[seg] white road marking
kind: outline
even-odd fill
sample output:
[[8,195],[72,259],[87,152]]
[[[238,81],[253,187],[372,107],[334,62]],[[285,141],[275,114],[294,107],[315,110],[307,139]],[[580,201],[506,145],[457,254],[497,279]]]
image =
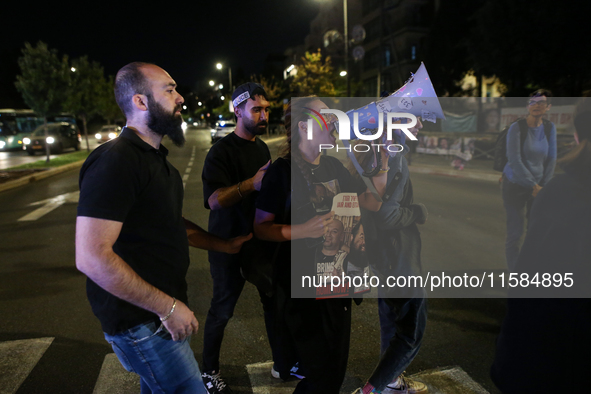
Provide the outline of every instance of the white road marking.
[[126,371],[119,361],[114,352],[106,355],[93,391],[93,394],[115,394],[140,393],[140,380],[138,375],[134,373]]
[[34,221],[38,219],[57,208],[66,203],[77,203],[79,199],[79,191],[64,194],[51,198],[39,201],[29,204],[29,206],[34,206],[43,205],[43,206],[28,214],[18,219],[18,221]]
[[250,380],[253,394],[288,394],[293,392],[299,380],[284,382],[280,379],[273,378],[271,374],[271,369],[273,365],[273,361],[258,363],[246,365]]
[[33,339],[9,341],[0,343],[0,392],[3,394],[14,394],[36,365],[52,342],[54,338],[49,337],[47,338],[37,338]]
[[[490,393],[477,383],[463,370],[458,366],[453,367],[447,367],[427,370],[409,377],[427,384],[430,394],[488,394]],[[292,393],[299,380],[284,382],[271,376],[271,369],[274,363],[271,361],[246,365],[249,376],[253,394],[285,394]],[[357,387],[363,384],[359,378],[351,376],[347,372],[341,392],[343,394],[350,394]]]
[[430,394],[447,394],[451,393],[458,394],[489,394],[489,392],[476,382],[459,366],[447,367],[421,372],[410,377],[427,384]]

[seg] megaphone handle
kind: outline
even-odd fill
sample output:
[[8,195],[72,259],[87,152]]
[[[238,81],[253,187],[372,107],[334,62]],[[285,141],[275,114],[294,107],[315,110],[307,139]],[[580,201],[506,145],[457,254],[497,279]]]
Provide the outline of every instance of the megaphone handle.
[[376,160],[376,165],[370,172],[366,172],[365,169],[362,175],[365,177],[371,178],[371,177],[375,176],[380,172],[382,164],[382,160],[380,152],[376,152],[375,148],[373,148],[374,156]]
[[[364,175],[364,171],[360,165],[357,161],[352,151],[351,146],[348,140],[342,140],[344,146],[346,147],[347,155],[360,175],[367,187],[374,197],[378,202],[382,202],[382,198],[379,195],[377,191],[370,178]],[[379,171],[381,164],[381,157],[380,160],[380,164],[375,168]]]

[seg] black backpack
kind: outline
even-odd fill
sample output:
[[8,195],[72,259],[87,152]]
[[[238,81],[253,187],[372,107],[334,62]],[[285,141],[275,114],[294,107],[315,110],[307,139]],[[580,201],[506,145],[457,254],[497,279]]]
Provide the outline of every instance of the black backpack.
[[[507,154],[507,137],[508,131],[512,124],[503,128],[496,141],[495,146],[493,166],[493,170],[503,172],[505,166],[508,161]],[[513,123],[518,123],[520,131],[520,148],[523,156],[523,148],[528,132],[528,127],[526,119],[522,118]],[[543,119],[544,131],[547,140],[549,141],[552,127],[552,123],[546,119]]]

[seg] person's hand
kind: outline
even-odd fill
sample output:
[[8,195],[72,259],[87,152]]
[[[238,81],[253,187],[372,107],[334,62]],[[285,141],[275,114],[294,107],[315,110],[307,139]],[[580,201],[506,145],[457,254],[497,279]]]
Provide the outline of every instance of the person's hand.
[[428,213],[427,209],[425,205],[421,203],[416,203],[411,205],[411,206],[413,210],[417,210],[419,212],[419,216],[417,218],[415,222],[420,225],[425,224],[427,220],[428,214]]
[[233,238],[227,240],[225,245],[226,249],[224,252],[230,254],[235,254],[240,252],[242,245],[253,237],[252,233],[249,234],[244,236],[240,236]]
[[177,299],[175,309],[168,319],[163,322],[164,325],[171,335],[174,341],[181,341],[193,334],[197,333],[199,325],[194,313],[182,302]]
[[304,225],[306,229],[306,233],[309,238],[318,238],[324,236],[328,230],[328,226],[333,220],[334,212],[332,211],[324,215],[318,215],[314,217],[307,221]]
[[536,184],[533,188],[532,195],[535,198],[539,192],[542,188],[542,187]]
[[270,159],[268,162],[259,169],[252,179],[253,179],[253,185],[255,190],[260,191],[262,180],[268,168],[271,163]]

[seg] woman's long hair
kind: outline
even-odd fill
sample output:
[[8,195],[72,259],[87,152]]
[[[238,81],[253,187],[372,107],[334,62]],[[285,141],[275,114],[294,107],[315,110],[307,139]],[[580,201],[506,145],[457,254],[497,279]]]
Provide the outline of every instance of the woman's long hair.
[[307,121],[308,116],[304,112],[304,108],[320,98],[311,95],[310,97],[300,98],[290,101],[285,111],[286,144],[282,150],[280,156],[288,160],[292,160],[300,170],[304,177],[307,183],[308,189],[311,190],[313,186],[311,168],[303,158],[299,146],[301,139],[298,126],[300,121]]

